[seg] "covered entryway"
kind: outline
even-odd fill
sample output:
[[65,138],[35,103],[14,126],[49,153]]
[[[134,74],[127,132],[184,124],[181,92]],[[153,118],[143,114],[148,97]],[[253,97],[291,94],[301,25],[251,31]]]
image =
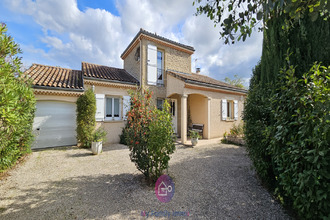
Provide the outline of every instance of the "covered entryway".
[[33,130],[35,135],[35,140],[32,145],[32,149],[41,148],[60,146],[77,145],[76,136],[76,105],[75,103],[55,101],[37,101],[35,117],[33,126]]

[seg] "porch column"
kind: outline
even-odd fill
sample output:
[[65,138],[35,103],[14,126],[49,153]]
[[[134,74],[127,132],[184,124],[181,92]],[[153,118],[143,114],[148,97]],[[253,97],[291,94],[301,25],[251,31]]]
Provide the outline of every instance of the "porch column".
[[181,98],[181,140],[182,144],[185,144],[187,140],[187,95],[182,95]]
[[210,139],[211,137],[211,99],[210,97],[206,98],[208,99],[207,102],[207,132],[206,139]]

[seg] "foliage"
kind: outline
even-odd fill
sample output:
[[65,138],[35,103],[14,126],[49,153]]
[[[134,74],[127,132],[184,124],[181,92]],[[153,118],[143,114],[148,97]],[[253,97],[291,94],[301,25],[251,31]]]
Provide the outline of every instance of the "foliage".
[[127,118],[126,142],[130,150],[130,155],[131,161],[135,163],[137,168],[151,181],[156,181],[157,179],[163,172],[168,167],[168,163],[170,159],[169,155],[173,153],[175,148],[174,142],[172,136],[173,135],[172,120],[169,109],[170,107],[166,100],[164,104],[163,110],[158,110],[151,103],[151,94],[148,90],[143,93],[137,91],[130,93],[132,106]]
[[125,126],[125,127],[122,128],[122,133],[119,135],[120,139],[119,143],[125,145],[127,145],[126,138],[127,140],[127,132],[126,132],[128,128],[127,126],[127,122]]
[[269,128],[271,140],[267,150],[271,154],[273,165],[277,175],[278,186],[283,192],[283,196],[290,198],[293,203],[293,208],[297,211],[300,216],[308,219],[315,218],[330,218],[330,175],[329,173],[330,167],[330,77],[329,68],[324,67],[316,63],[301,79],[295,77],[295,68],[292,66],[281,71],[282,75],[278,83],[278,88],[272,99],[272,112],[274,116],[275,123]]
[[242,78],[241,79],[238,75],[234,75],[234,79],[231,79],[227,77],[224,79],[225,82],[229,84],[233,85],[240,88],[244,88],[244,87],[243,83]]
[[105,129],[101,127],[99,128],[93,132],[92,138],[92,142],[98,142],[102,141],[105,142],[106,140],[106,136],[107,134],[105,130],[103,130]]
[[275,182],[275,175],[273,170],[271,156],[267,149],[270,143],[269,137],[266,132],[267,128],[272,125],[272,118],[270,98],[272,97],[272,86],[268,84],[266,85],[259,83],[261,71],[260,63],[254,68],[253,72],[247,98],[245,104],[243,118],[245,125],[244,134],[248,153],[259,176],[264,183],[266,185],[272,190],[276,189]]
[[[198,4],[196,15],[205,14],[210,20],[214,21],[215,26],[220,24],[221,31],[220,33],[221,37],[225,39],[225,43],[232,43],[241,39],[244,41],[252,32],[255,27],[259,26],[259,29],[268,28],[267,23],[270,20],[279,16],[285,16],[284,24],[282,23],[283,28],[290,29],[292,24],[299,23],[299,20],[307,16],[312,22],[320,18],[325,21],[329,18],[330,4],[329,0],[302,1],[302,0],[289,1],[279,0],[268,1],[254,0],[242,0],[238,1],[234,0],[210,0],[206,1],[198,0],[194,0],[193,5]],[[263,25],[258,25],[263,20]]]
[[35,99],[31,85],[31,81],[20,72],[21,62],[21,58],[17,55],[22,52],[19,47],[7,33],[7,28],[5,24],[1,24],[0,29],[0,107],[0,172],[6,169],[16,162],[18,158],[30,151],[30,147],[33,139],[32,130],[35,108]]
[[228,135],[235,137],[240,137],[244,136],[244,125],[245,124],[241,123],[237,125],[235,123],[233,126],[230,130],[230,134]]
[[191,139],[195,139],[200,138],[200,136],[198,132],[193,130],[190,130],[190,137]]
[[95,125],[96,103],[95,95],[92,89],[88,89],[85,93],[78,98],[77,103],[76,101],[77,107],[76,111],[77,113],[77,117],[76,121],[77,125],[76,132],[77,130],[77,139],[82,145],[82,147],[90,147],[93,137],[93,133],[95,129]]

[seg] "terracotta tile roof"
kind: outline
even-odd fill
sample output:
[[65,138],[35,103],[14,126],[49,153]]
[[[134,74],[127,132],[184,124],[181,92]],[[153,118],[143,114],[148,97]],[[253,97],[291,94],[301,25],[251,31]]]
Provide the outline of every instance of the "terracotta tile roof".
[[82,71],[85,79],[92,78],[109,81],[113,81],[121,83],[135,84],[139,84],[139,81],[136,79],[125,70],[123,69],[115,68],[101,65],[93,64],[85,62],[82,62]]
[[65,68],[49,66],[38,64],[33,64],[29,69],[24,72],[27,74],[33,79],[33,87],[44,88],[54,88],[70,90],[83,90],[83,83],[82,72],[78,70],[74,70]]
[[223,89],[240,92],[245,93],[247,93],[247,90],[237,87],[232,85],[212,78],[204,75],[192,73],[188,74],[189,73],[183,73],[175,71],[169,70],[168,69],[167,73],[187,83],[196,84],[200,84],[198,85],[213,87]]
[[139,36],[141,35],[145,35],[150,37],[155,38],[159,40],[167,42],[167,43],[175,45],[193,52],[196,50],[191,46],[190,46],[176,42],[167,38],[160,36],[155,33],[152,33],[145,30],[141,28],[140,29],[140,30],[133,39],[121,55],[122,58],[124,54],[125,54],[134,43]]

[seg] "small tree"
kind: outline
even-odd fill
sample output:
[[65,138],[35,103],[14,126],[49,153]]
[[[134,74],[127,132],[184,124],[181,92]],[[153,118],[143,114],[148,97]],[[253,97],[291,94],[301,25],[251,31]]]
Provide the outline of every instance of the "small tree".
[[16,160],[30,150],[30,146],[33,139],[32,130],[35,108],[35,99],[31,85],[31,81],[20,72],[21,64],[21,58],[17,56],[21,51],[18,44],[15,43],[11,37],[6,34],[7,28],[5,24],[0,24],[0,138],[0,172],[11,166]]
[[135,163],[137,168],[145,175],[148,180],[155,182],[165,169],[167,169],[170,158],[170,154],[174,152],[175,146],[172,138],[173,132],[171,115],[169,111],[169,105],[166,100],[165,102],[163,110],[158,110],[151,103],[151,93],[147,90],[143,94],[138,91],[136,92],[131,92],[131,100],[132,108],[128,113],[126,133],[126,141],[131,152],[130,155],[131,161]]
[[79,143],[80,141],[82,147],[90,147],[92,140],[96,122],[95,123],[96,106],[96,102],[95,95],[92,89],[88,89],[84,94],[79,97],[76,103],[77,105],[77,110],[76,108],[77,116],[77,121],[76,119],[77,127],[77,139]]
[[240,88],[244,88],[243,82],[242,77],[241,79],[238,75],[234,75],[234,79],[231,79],[228,77],[225,78],[224,81],[229,84],[233,85]]

